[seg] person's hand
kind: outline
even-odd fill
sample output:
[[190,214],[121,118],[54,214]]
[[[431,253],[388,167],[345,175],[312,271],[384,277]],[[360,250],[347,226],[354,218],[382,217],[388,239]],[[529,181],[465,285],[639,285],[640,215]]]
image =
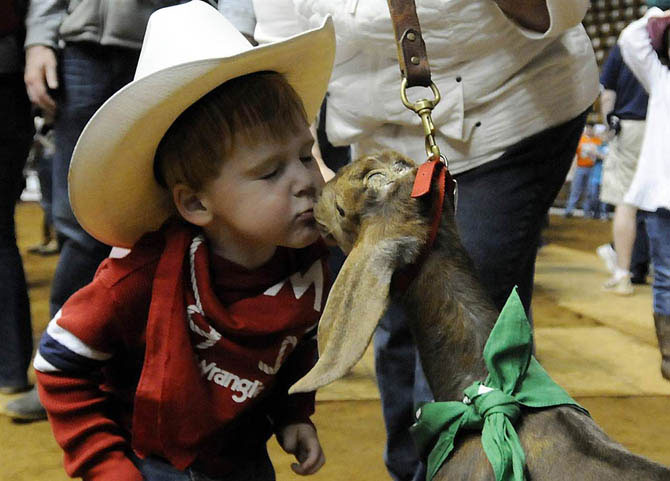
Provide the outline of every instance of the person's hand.
[[546,32],[550,25],[550,18],[547,5],[545,0],[494,0],[502,11],[508,16],[524,27],[542,33]]
[[300,475],[310,475],[315,473],[322,467],[325,462],[325,457],[320,444],[316,431],[312,425],[307,423],[296,423],[282,427],[277,434],[277,438],[282,449],[290,454],[294,454],[299,463],[294,463],[290,466],[294,472]]
[[24,79],[28,95],[31,101],[40,107],[49,115],[54,115],[56,110],[57,105],[55,101],[49,94],[48,89],[56,90],[58,88],[57,63],[55,52],[49,47],[42,45],[32,45],[26,49],[26,62],[24,75]]

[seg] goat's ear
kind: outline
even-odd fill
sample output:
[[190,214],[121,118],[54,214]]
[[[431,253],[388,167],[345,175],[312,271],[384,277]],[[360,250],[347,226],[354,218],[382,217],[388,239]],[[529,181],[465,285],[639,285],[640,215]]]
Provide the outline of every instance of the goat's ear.
[[349,254],[332,287],[320,323],[318,332],[319,360],[309,373],[290,388],[289,393],[313,391],[342,377],[360,360],[370,342],[376,326],[388,307],[391,279],[396,266],[407,262],[406,257],[411,253],[417,251],[418,240],[412,237],[376,240],[373,235],[364,235]]
[[416,166],[413,162],[406,158],[398,156],[397,155],[391,167],[391,169],[396,175],[403,176],[411,172],[413,172]]

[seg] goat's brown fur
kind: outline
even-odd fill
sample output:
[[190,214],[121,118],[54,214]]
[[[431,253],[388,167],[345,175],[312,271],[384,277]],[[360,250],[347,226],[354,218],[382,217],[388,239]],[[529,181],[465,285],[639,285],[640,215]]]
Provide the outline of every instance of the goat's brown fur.
[[[462,400],[464,388],[476,380],[484,380],[487,374],[482,355],[484,345],[498,314],[474,275],[473,266],[458,237],[450,204],[446,204],[435,246],[404,294],[391,292],[390,285],[394,272],[417,259],[428,237],[430,226],[430,200],[413,199],[409,196],[417,169],[413,162],[393,152],[386,152],[378,155],[365,157],[342,169],[326,186],[315,211],[315,216],[326,236],[332,236],[349,255],[331,290],[319,329],[320,360],[311,372],[292,387],[292,392],[313,390],[343,376],[362,356],[380,319],[393,295],[404,305],[429,383],[437,401]],[[601,480],[670,480],[670,469],[630,453],[613,441],[587,416],[567,406],[543,410],[526,410],[515,426],[526,452],[528,481]],[[455,450],[436,476],[435,480],[494,480],[493,472],[484,454],[478,433],[467,433],[459,436]]]

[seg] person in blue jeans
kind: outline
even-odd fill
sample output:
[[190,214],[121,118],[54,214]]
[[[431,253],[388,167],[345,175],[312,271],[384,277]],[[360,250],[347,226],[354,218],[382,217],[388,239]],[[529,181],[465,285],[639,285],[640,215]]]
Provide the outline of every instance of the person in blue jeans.
[[605,219],[607,215],[606,208],[606,204],[600,201],[599,198],[600,185],[602,176],[602,158],[597,158],[593,167],[588,181],[587,190],[587,195],[584,207],[584,211],[585,217],[590,217],[594,219]]
[[630,188],[625,197],[624,201],[638,208],[642,215],[648,235],[650,255],[654,269],[654,278],[652,286],[654,320],[661,356],[661,374],[670,381],[670,187],[670,149],[667,144],[668,130],[670,123],[670,71],[668,67],[670,55],[667,40],[670,29],[670,0],[649,2],[651,7],[643,17],[629,25],[620,35],[619,42],[623,59],[648,93],[649,100],[645,133],[637,169]]
[[586,206],[588,199],[588,191],[589,183],[593,170],[593,166],[586,167],[584,166],[579,166],[575,169],[571,184],[570,191],[566,205],[565,214],[564,214],[566,218],[572,217],[575,209],[580,198],[584,197],[582,201],[582,208],[586,215]]
[[0,124],[0,335],[2,339],[2,348],[0,352],[0,393],[11,394],[29,389],[27,374],[33,347],[29,301],[22,259],[17,244],[15,232],[15,207],[24,186],[23,169],[32,142],[33,126],[31,107],[23,84],[22,25],[24,2],[8,1],[0,4],[0,113],[2,120]]
[[595,162],[588,180],[586,199],[584,205],[584,213],[585,217],[590,217],[594,219],[603,219],[607,218],[607,205],[599,199],[600,188],[602,179],[602,171],[603,161],[606,157],[609,149],[608,141],[606,137],[606,132],[607,128],[601,124],[597,124],[597,130],[600,132],[603,143],[597,147]]
[[[91,281],[99,264],[110,253],[110,247],[98,241],[85,232],[73,215],[69,201],[67,178],[70,160],[76,142],[82,130],[95,111],[113,94],[133,78],[149,15],[158,8],[179,3],[172,0],[161,2],[148,2],[137,0],[118,2],[94,0],[31,0],[26,18],[26,33],[25,46],[26,64],[25,81],[30,100],[49,114],[54,115],[55,152],[52,167],[52,215],[61,250],[50,292],[50,316],[54,317],[65,301],[76,291]],[[41,405],[36,391],[32,390],[23,397],[8,404],[4,413],[16,419],[46,419],[46,413]],[[58,43],[65,43],[61,51]]]
[[565,217],[572,217],[575,208],[580,198],[584,197],[582,201],[582,206],[585,217],[587,214],[587,206],[589,203],[589,186],[595,164],[598,157],[598,149],[601,144],[601,137],[595,134],[595,126],[592,124],[587,124],[582,135],[576,151],[576,167],[572,181],[565,212]]

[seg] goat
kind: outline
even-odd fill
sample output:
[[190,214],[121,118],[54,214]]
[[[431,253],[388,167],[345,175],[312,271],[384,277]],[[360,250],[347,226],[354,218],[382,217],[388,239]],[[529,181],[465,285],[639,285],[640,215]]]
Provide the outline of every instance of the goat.
[[[424,259],[417,274],[403,292],[391,289],[394,273],[418,260],[431,228],[431,203],[410,197],[417,168],[412,161],[392,151],[362,158],[343,168],[325,187],[315,210],[315,217],[325,237],[331,237],[348,256],[331,290],[320,324],[318,336],[320,359],[311,371],[291,388],[291,392],[312,391],[345,375],[362,356],[392,296],[404,306],[428,381],[436,401],[462,401],[464,389],[475,381],[483,381],[488,373],[481,353],[499,313],[475,277],[474,267],[457,234],[451,202],[446,195],[440,226],[432,249]],[[631,453],[608,437],[588,415],[566,405],[552,408],[525,411],[515,426],[526,456],[526,479],[534,481],[595,480],[670,480],[670,470],[661,465]],[[437,473],[433,480],[494,480],[494,474],[481,445],[481,433],[470,432],[460,433],[450,457]]]

